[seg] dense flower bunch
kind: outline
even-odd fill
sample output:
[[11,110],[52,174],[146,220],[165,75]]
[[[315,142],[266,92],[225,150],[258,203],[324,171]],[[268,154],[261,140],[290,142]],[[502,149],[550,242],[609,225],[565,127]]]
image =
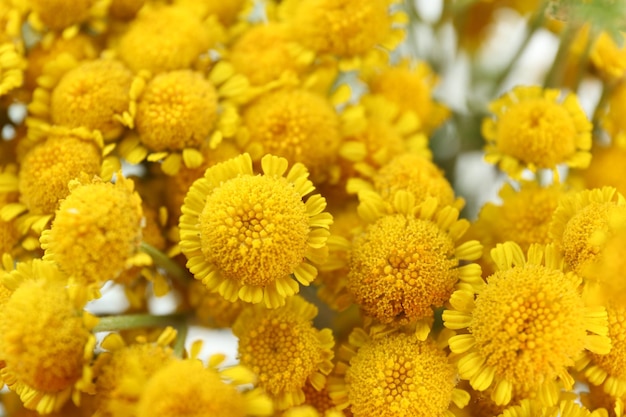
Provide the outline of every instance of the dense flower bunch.
[[[428,22],[417,1],[381,0],[0,0],[0,113],[0,379],[4,416],[159,417],[173,416],[382,417],[447,417],[624,416],[626,397],[626,53],[623,36],[626,8],[618,1],[443,0],[438,18]],[[446,30],[456,37],[454,56],[476,71],[501,16],[513,16],[527,27],[526,37],[509,62],[466,87],[480,92],[465,105],[435,92],[445,73],[445,59],[426,53],[417,60],[414,41]],[[507,85],[528,42],[539,31],[559,38],[553,65],[532,83]],[[499,199],[483,203],[460,186],[477,173],[460,162],[473,151],[479,152],[494,174]],[[238,340],[237,365],[224,366],[225,356],[201,353],[215,341],[188,338],[189,326],[230,330]],[[113,287],[123,290],[119,310],[100,315],[95,308]],[[583,111],[584,82],[601,89],[598,101]],[[173,301],[170,314],[155,314],[161,296]]]

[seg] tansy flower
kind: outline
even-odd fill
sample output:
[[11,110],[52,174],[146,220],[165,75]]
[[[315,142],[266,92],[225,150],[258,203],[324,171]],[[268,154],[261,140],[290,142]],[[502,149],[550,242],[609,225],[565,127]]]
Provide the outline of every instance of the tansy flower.
[[28,19],[32,27],[39,32],[43,32],[46,28],[55,31],[59,31],[71,28],[67,33],[69,35],[78,32],[78,25],[91,20],[92,26],[96,19],[105,17],[108,1],[102,0],[26,0],[27,6],[30,11]]
[[589,267],[597,261],[603,242],[599,238],[612,234],[611,217],[620,214],[626,217],[626,199],[612,187],[604,187],[600,189],[585,190],[563,198],[556,209],[550,229],[550,235],[557,247],[563,254],[566,265],[575,272],[582,275],[586,278],[597,280],[602,279]]
[[[209,360],[208,368],[204,366],[201,361],[194,359],[172,361],[156,372],[145,385],[137,406],[136,417],[164,417],[177,416],[200,417],[216,415],[226,417],[271,416],[273,409],[271,401],[260,389],[244,390],[239,390],[237,386],[253,383],[255,378],[251,372],[240,365],[217,372],[216,366],[221,362],[221,358],[214,357]],[[227,384],[226,380],[232,381]]]
[[115,184],[104,182],[97,177],[89,182],[85,177],[69,182],[70,194],[60,204],[51,227],[41,235],[41,247],[45,250],[44,259],[53,261],[65,272],[84,290],[96,290],[91,296],[97,296],[97,290],[105,281],[116,278],[121,272],[133,265],[149,263],[148,255],[138,252],[142,237],[143,217],[140,197],[134,190],[133,182],[118,174]]
[[393,50],[404,37],[404,31],[394,26],[393,23],[398,23],[405,19],[405,15],[397,11],[392,14],[389,7],[395,2],[391,0],[376,0],[372,1],[356,0],[343,0],[339,1],[323,0],[306,0],[298,3],[289,19],[289,23],[294,37],[305,46],[319,54],[328,54],[335,55],[341,58],[351,58],[357,55],[363,55],[370,51],[376,46],[382,46],[389,50]]
[[[150,161],[163,160],[161,168],[168,175],[175,175],[183,164],[190,168],[196,168],[203,163],[202,147],[216,148],[223,136],[232,136],[236,131],[238,117],[234,107],[223,103],[218,103],[218,95],[222,98],[228,88],[221,86],[216,90],[215,84],[198,72],[187,70],[179,70],[159,74],[148,82],[136,98],[136,116],[134,123],[138,136],[131,135],[121,141],[118,148],[119,154],[131,163],[140,163],[146,158]],[[213,75],[219,76],[220,70],[214,67]]]
[[243,19],[248,12],[249,14],[252,5],[250,0],[233,0],[226,2],[198,2],[194,0],[177,0],[176,3],[191,9],[199,16],[216,16],[221,23],[225,26],[229,26],[234,24],[238,18]]
[[456,373],[453,364],[449,363],[445,353],[430,339],[421,342],[415,335],[396,333],[372,339],[362,329],[356,328],[349,337],[349,344],[342,349],[343,354],[342,361],[337,366],[337,372],[344,378],[333,378],[329,385],[330,396],[340,409],[348,409],[354,417],[368,417],[378,415],[389,417],[436,417],[455,416],[448,409],[453,403],[462,409],[467,403],[470,395],[466,392],[456,388]]
[[624,337],[626,326],[626,306],[613,302],[608,302],[606,306],[608,318],[608,335],[611,341],[611,349],[609,353],[602,355],[594,353],[586,353],[584,357],[577,363],[577,369],[584,369],[584,373],[588,381],[594,385],[601,385],[606,393],[616,398],[622,398],[626,396],[626,341]]
[[[137,72],[143,69],[155,74],[160,72],[188,68],[198,61],[199,56],[207,51],[220,40],[218,23],[209,21],[204,24],[199,17],[188,8],[179,6],[155,6],[153,7],[144,7],[134,20],[130,24],[127,30],[121,37],[116,47],[119,58],[133,70]],[[161,35],[167,32],[167,36]]]
[[241,363],[251,369],[258,377],[258,385],[263,388],[272,399],[277,409],[284,410],[292,406],[301,404],[306,400],[303,388],[308,380],[315,389],[320,390],[325,386],[327,374],[332,370],[332,363],[334,340],[330,329],[317,330],[313,325],[312,321],[318,313],[318,308],[297,296],[288,299],[284,306],[273,310],[269,310],[259,305],[244,309],[233,326],[232,331],[239,339],[238,357]]
[[344,415],[341,411],[335,410],[329,410],[326,412],[320,412],[313,407],[306,405],[291,408],[283,413],[281,417],[344,417]]
[[[71,298],[63,280],[53,277],[61,275],[56,266],[48,261],[33,260],[31,268],[22,269],[9,274],[9,279],[4,278],[5,283],[12,284],[14,291],[9,300],[3,306],[0,323],[0,356],[5,364],[0,374],[5,383],[20,396],[26,407],[44,414],[59,410],[71,396],[76,404],[80,395],[78,389],[88,389],[92,375],[88,366],[93,354],[95,338],[90,331],[98,320],[81,310]],[[30,276],[24,276],[26,272],[30,272]]]
[[553,417],[557,416],[564,417],[596,417],[605,416],[606,410],[599,410],[592,412],[574,401],[570,400],[561,400],[558,405],[548,406],[543,405],[540,401],[529,399],[524,399],[517,405],[509,407],[502,412],[498,417]]
[[[124,128],[122,116],[130,111],[130,93],[133,80],[133,74],[126,66],[119,61],[111,59],[101,59],[79,63],[73,62],[66,54],[67,62],[66,72],[60,76],[44,72],[43,80],[44,84],[34,94],[33,102],[29,104],[29,111],[34,117],[29,118],[29,123],[49,123],[70,128],[82,128],[91,131],[99,131],[106,140],[110,141],[120,136]],[[59,67],[54,71],[64,72]]]
[[18,50],[18,47],[12,42],[8,42],[0,44],[0,96],[4,96],[16,88],[22,86],[24,79],[24,70],[26,67],[26,61],[23,56]]
[[[626,147],[614,143],[608,146],[596,145],[592,148],[592,159],[590,164],[586,169],[571,171],[568,180],[574,184],[586,189],[600,188],[604,186],[608,186],[616,188],[622,195],[626,194]],[[606,168],[611,166],[611,170]]]
[[553,387],[558,377],[567,389],[571,389],[574,381],[567,370],[585,350],[601,354],[607,353],[610,349],[605,308],[586,306],[579,291],[581,280],[575,274],[562,272],[562,263],[552,246],[531,245],[526,258],[518,245],[512,242],[497,245],[491,253],[498,270],[487,279],[487,283],[481,288],[464,287],[456,291],[449,300],[453,308],[443,312],[445,327],[456,330],[466,329],[467,333],[458,334],[449,339],[450,348],[457,356],[460,377],[469,381],[473,388],[480,391],[493,387],[492,398],[497,405],[509,404],[513,395],[539,391],[538,396],[547,406],[556,403]]
[[271,22],[266,24],[255,26],[243,33],[241,37],[235,42],[230,50],[228,58],[236,70],[244,75],[250,80],[251,84],[259,86],[267,84],[288,76],[301,76],[313,62],[314,54],[305,51],[290,37],[287,25]]
[[482,133],[486,141],[485,158],[488,162],[496,164],[514,179],[519,179],[525,167],[535,172],[539,169],[550,169],[556,174],[557,165],[564,163],[573,168],[584,168],[589,164],[591,157],[589,151],[591,147],[591,125],[580,106],[575,95],[570,93],[560,99],[561,91],[532,86],[530,87],[518,86],[490,104],[489,108],[495,117],[483,119]]
[[603,31],[596,39],[589,53],[589,58],[591,63],[601,76],[606,79],[613,82],[623,80],[626,75],[626,48],[617,44],[608,33]]
[[255,161],[267,152],[286,158],[290,163],[300,162],[310,170],[313,182],[317,184],[328,179],[330,168],[336,160],[340,141],[339,119],[329,100],[318,94],[301,89],[284,89],[266,93],[243,110],[243,121],[247,130],[247,139],[243,147]]
[[396,327],[409,325],[413,327],[420,340],[424,340],[430,331],[433,318],[433,309],[444,306],[459,281],[470,285],[481,281],[479,266],[468,262],[479,258],[483,247],[476,241],[470,241],[460,245],[455,244],[470,225],[468,221],[458,219],[459,211],[449,206],[439,209],[437,199],[429,199],[417,206],[412,194],[405,191],[398,191],[391,206],[376,193],[360,193],[359,215],[370,225],[354,239],[350,255],[347,285],[356,302],[366,315],[385,325]]
[[94,365],[96,381],[95,386],[95,406],[98,416],[107,417],[136,417],[137,404],[145,385],[156,372],[175,360],[172,350],[169,346],[176,337],[176,332],[171,328],[167,328],[159,337],[155,343],[149,343],[142,337],[135,343],[127,345],[119,334],[115,333],[109,334],[101,343],[102,348],[108,351],[99,355]]
[[180,221],[180,247],[188,260],[187,265],[190,271],[212,291],[217,291],[230,301],[239,299],[254,303],[263,302],[267,308],[275,308],[285,303],[285,299],[299,291],[298,283],[306,285],[313,281],[317,273],[314,263],[322,263],[327,252],[325,246],[332,217],[323,211],[326,205],[325,200],[316,194],[303,199],[315,189],[307,178],[308,172],[302,164],[295,164],[287,171],[288,161],[268,154],[261,161],[263,175],[254,175],[250,156],[245,154],[209,168],[203,178],[193,183],[185,200]]
[[189,303],[200,323],[205,326],[212,328],[227,328],[231,327],[247,303],[240,300],[233,302],[228,301],[220,294],[215,292],[211,292],[204,284],[198,281],[194,281],[189,283],[187,290],[187,296]]

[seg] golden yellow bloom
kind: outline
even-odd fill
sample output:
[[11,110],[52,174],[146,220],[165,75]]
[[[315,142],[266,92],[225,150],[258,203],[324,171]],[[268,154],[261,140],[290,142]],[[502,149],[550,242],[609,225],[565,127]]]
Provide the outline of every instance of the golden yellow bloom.
[[263,302],[269,309],[285,304],[285,299],[299,291],[298,283],[307,285],[314,280],[318,270],[311,263],[322,263],[327,252],[325,246],[332,217],[323,211],[326,205],[325,200],[317,194],[304,198],[315,189],[307,178],[308,172],[302,164],[296,164],[287,172],[288,163],[285,159],[267,154],[261,161],[263,175],[254,175],[250,156],[245,154],[209,168],[203,178],[193,183],[185,200],[180,221],[180,247],[188,259],[187,268],[212,291],[217,291],[230,301],[239,299],[254,303]]
[[272,399],[277,409],[284,410],[292,406],[301,404],[306,400],[303,388],[308,380],[315,389],[320,390],[325,386],[327,374],[332,370],[332,363],[334,340],[330,329],[317,330],[313,325],[312,321],[318,313],[318,308],[297,296],[288,299],[284,306],[273,310],[269,310],[259,305],[249,307],[242,312],[233,326],[233,332],[239,339],[239,361],[258,375],[258,383]]
[[[154,374],[147,383],[141,395],[137,408],[136,417],[166,417],[177,416],[202,417],[216,415],[227,417],[265,416],[272,415],[272,405],[267,396],[258,389],[239,391],[237,385],[255,382],[253,375],[243,367],[238,366],[218,372],[211,364],[206,369],[199,360],[193,359],[179,361],[172,361]],[[223,379],[230,379],[232,383],[226,383]]]
[[288,28],[282,24],[270,22],[271,23],[256,26],[248,30],[235,42],[230,51],[228,58],[232,63],[236,70],[246,76],[253,85],[263,85],[278,80],[287,75],[298,76],[308,69],[313,60],[314,55],[301,50],[297,43],[289,37]]
[[[86,388],[91,381],[91,372],[88,367],[95,345],[95,338],[89,330],[96,324],[96,319],[76,307],[69,294],[64,282],[52,277],[60,274],[55,265],[49,262],[33,259],[31,272],[33,275],[23,280],[3,307],[0,322],[0,354],[6,365],[0,372],[2,378],[8,386],[20,396],[26,407],[44,414],[59,410],[70,397],[77,401],[79,393],[76,388]],[[20,275],[26,270],[10,273],[12,280],[20,281]]]
[[540,401],[534,400],[524,399],[517,405],[509,407],[502,412],[498,417],[553,417],[557,416],[564,417],[599,417],[606,414],[593,412],[571,400],[562,400],[557,405],[547,406],[543,405]]
[[601,76],[606,79],[613,82],[623,80],[626,75],[626,48],[622,45],[621,47],[617,45],[608,33],[602,32],[595,41],[591,49],[589,58],[591,63]]
[[579,185],[583,188],[591,189],[606,186],[614,187],[622,195],[626,194],[626,147],[615,144],[608,146],[595,145],[592,149],[592,159],[590,164],[586,169],[571,171],[568,179],[573,183]]
[[[117,47],[118,56],[135,72],[144,69],[156,74],[160,72],[188,68],[198,59],[199,55],[207,51],[217,40],[209,25],[204,25],[197,15],[185,7],[167,6],[144,8],[122,36]],[[167,36],[162,35],[167,32]]]
[[140,197],[134,190],[133,181],[124,178],[119,174],[115,184],[104,182],[96,177],[91,182],[83,178],[69,182],[70,194],[60,204],[51,227],[41,235],[41,246],[45,251],[44,258],[55,262],[83,288],[93,289],[97,290],[105,281],[116,278],[121,272],[136,263],[145,260],[138,251],[142,236],[143,216]]
[[389,13],[389,8],[393,1],[389,0],[343,0],[339,1],[323,0],[309,0],[299,2],[292,17],[291,26],[295,38],[308,48],[322,54],[328,53],[342,57],[350,57],[364,54],[380,44],[391,51],[401,41],[404,35],[402,31],[392,29],[392,22],[396,19]]
[[339,378],[332,380],[329,386],[331,396],[340,409],[349,409],[354,417],[368,417],[378,415],[389,417],[436,417],[454,416],[448,409],[453,403],[462,408],[469,400],[469,393],[456,388],[456,378],[454,366],[449,362],[444,352],[431,340],[419,341],[415,335],[396,333],[371,340],[363,330],[356,328],[350,336],[350,345],[346,347],[345,363],[340,362],[337,367],[339,373],[345,375],[343,379]]
[[100,345],[109,352],[100,353],[94,366],[96,371],[95,394],[95,401],[99,416],[106,417],[132,417],[136,415],[137,404],[147,381],[159,370],[175,360],[172,349],[168,346],[176,336],[176,332],[169,328],[161,334],[156,343],[149,343],[143,339],[128,346],[116,332],[107,336]]
[[519,179],[525,167],[536,173],[537,169],[551,169],[556,173],[556,166],[564,163],[573,168],[584,168],[589,164],[591,157],[589,151],[591,147],[591,125],[581,108],[574,94],[568,94],[560,100],[561,91],[554,89],[543,89],[539,87],[527,87],[519,86],[491,103],[489,108],[495,117],[483,120],[482,132],[486,141],[485,158],[488,162],[496,164],[514,179]]
[[3,96],[22,85],[24,80],[24,70],[26,67],[26,62],[23,56],[19,53],[16,45],[12,42],[9,42],[0,44],[0,96]]
[[245,149],[256,161],[267,152],[286,158],[290,163],[302,162],[310,171],[315,184],[327,180],[329,168],[336,160],[340,139],[338,117],[329,100],[317,94],[304,90],[293,90],[285,89],[265,94],[246,108],[243,114],[243,121],[249,133],[249,139],[245,145]]
[[125,20],[129,20],[133,19],[140,10],[145,4],[147,0],[111,0],[109,8],[109,15],[114,18],[119,19]]
[[62,30],[72,26],[77,25],[86,21],[91,17],[102,12],[103,0],[27,0],[28,5],[31,9],[31,14],[29,17],[29,21],[34,28],[42,32],[46,27],[52,30]]
[[251,0],[232,0],[224,2],[199,2],[195,0],[177,0],[176,3],[191,9],[200,16],[206,16],[215,15],[222,24],[226,26],[234,24],[239,16],[245,13],[251,5]]
[[449,206],[439,209],[437,199],[429,199],[417,206],[413,196],[405,191],[398,191],[391,207],[375,193],[360,193],[359,215],[371,224],[354,239],[349,261],[348,288],[356,302],[366,315],[372,317],[381,323],[395,327],[408,325],[415,326],[415,332],[421,340],[425,339],[431,328],[434,308],[443,307],[459,282],[471,285],[482,281],[478,265],[466,262],[480,258],[483,247],[476,241],[470,241],[460,245],[455,244],[469,226],[469,221],[458,219],[459,211]]
[[240,300],[233,302],[227,300],[220,294],[215,292],[211,292],[204,284],[198,281],[194,281],[188,284],[187,295],[190,305],[193,309],[197,318],[202,325],[213,328],[227,328],[231,327],[247,303]]
[[445,310],[443,316],[445,327],[456,330],[467,329],[468,333],[459,334],[449,339],[450,350],[458,356],[459,377],[469,381],[473,388],[480,391],[493,387],[491,398],[499,405],[509,404],[514,394],[536,391],[546,406],[556,403],[552,387],[558,377],[568,390],[574,382],[567,370],[585,350],[605,355],[610,349],[605,308],[586,306],[579,291],[581,280],[575,274],[562,272],[562,263],[552,246],[531,245],[525,257],[520,247],[512,241],[497,245],[491,253],[498,270],[487,279],[487,284],[478,289],[460,288],[449,299],[453,309]]
[[582,275],[586,278],[600,279],[589,266],[597,261],[602,245],[597,240],[601,234],[611,234],[611,217],[619,214],[626,215],[626,199],[612,187],[604,187],[600,189],[586,190],[573,194],[562,199],[554,215],[549,234],[561,252],[568,267],[577,273]]

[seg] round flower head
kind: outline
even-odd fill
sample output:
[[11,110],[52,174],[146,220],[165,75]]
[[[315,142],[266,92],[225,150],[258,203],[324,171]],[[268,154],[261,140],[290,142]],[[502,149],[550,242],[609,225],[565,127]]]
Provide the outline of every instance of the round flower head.
[[294,10],[294,14],[291,18],[291,27],[295,38],[305,46],[318,53],[335,55],[341,57],[351,57],[367,53],[376,46],[381,45],[392,51],[404,36],[404,32],[392,28],[395,17],[403,17],[398,13],[393,17],[389,11],[392,0],[376,0],[372,1],[358,0],[342,0],[338,1],[324,0],[301,1]]
[[469,226],[467,220],[458,220],[459,211],[451,206],[437,209],[438,203],[436,199],[430,199],[419,205],[415,204],[414,196],[405,191],[398,191],[390,208],[377,193],[360,193],[359,215],[371,224],[354,239],[350,255],[348,279],[347,285],[356,302],[366,315],[385,325],[396,327],[408,325],[415,326],[415,332],[422,341],[429,333],[433,318],[433,308],[443,307],[459,282],[471,285],[481,281],[480,268],[475,264],[465,262],[479,258],[483,248],[476,240],[460,245],[455,244]]
[[338,117],[330,102],[320,95],[304,90],[279,90],[264,95],[246,108],[243,114],[243,120],[249,133],[249,139],[244,148],[257,160],[264,153],[271,153],[286,158],[290,163],[301,162],[310,170],[314,182],[318,183],[327,178],[329,166],[336,160],[340,139]]
[[272,399],[277,409],[282,410],[305,402],[304,385],[308,381],[319,391],[325,386],[327,374],[332,370],[332,363],[334,340],[330,329],[317,330],[311,322],[318,312],[315,306],[297,296],[289,299],[284,306],[273,310],[269,310],[260,305],[249,307],[242,312],[233,326],[233,332],[239,339],[239,358],[241,363],[251,369],[259,378],[258,383]]
[[17,46],[12,42],[9,42],[0,44],[0,96],[3,96],[22,85],[24,80],[24,70],[26,67],[26,63],[22,55],[18,51]]
[[133,189],[133,182],[118,175],[115,184],[104,182],[96,177],[91,182],[83,178],[69,182],[70,193],[60,205],[50,229],[45,231],[41,237],[41,245],[45,251],[44,258],[55,262],[82,287],[97,290],[105,281],[116,278],[122,271],[143,259],[138,250],[142,235],[143,216],[140,197]]
[[46,27],[52,30],[59,31],[85,22],[91,18],[99,17],[103,17],[105,1],[99,0],[26,0],[31,11],[29,21],[34,28],[39,31],[44,31]]
[[102,164],[102,151],[100,145],[92,140],[66,135],[54,135],[30,150],[23,158],[18,177],[18,188],[20,192],[20,204],[8,206],[12,208],[12,213],[7,213],[9,218],[13,218],[25,211],[30,212],[21,219],[23,224],[32,225],[34,229],[40,232],[46,224],[58,206],[60,200],[66,197],[69,193],[68,182],[82,174],[92,176],[100,173]]
[[[53,263],[34,259],[31,271],[34,275],[20,283],[2,309],[0,324],[0,354],[5,365],[0,374],[7,385],[20,396],[26,407],[44,414],[59,410],[70,397],[77,401],[79,393],[76,389],[87,387],[91,380],[91,373],[88,367],[95,345],[95,339],[90,330],[96,323],[96,319],[77,307],[70,297],[64,281],[52,278],[61,274]],[[19,281],[25,270],[10,273],[10,279]]]
[[286,159],[268,155],[261,159],[263,175],[254,175],[250,155],[244,154],[209,168],[202,179],[195,182],[190,189],[184,203],[180,220],[180,248],[188,259],[187,266],[197,279],[201,280],[211,291],[217,291],[229,301],[240,299],[252,303],[263,302],[269,309],[285,304],[285,299],[299,291],[298,283],[308,286],[318,272],[311,262],[322,263],[326,254],[325,246],[332,217],[323,211],[327,203],[320,195],[310,195],[304,202],[303,198],[315,189],[307,178],[308,172],[302,164],[294,164],[288,172]]
[[329,390],[334,401],[340,409],[349,409],[354,417],[366,417],[378,415],[389,417],[436,417],[455,416],[447,409],[453,404],[462,408],[468,403],[469,393],[456,388],[456,376],[454,365],[449,362],[444,352],[432,340],[420,341],[416,336],[402,333],[393,333],[380,338],[372,339],[361,329],[357,328],[350,335],[349,344],[344,351],[346,355],[337,366],[337,373],[345,377],[330,380]]
[[128,111],[130,100],[130,89],[133,78],[132,72],[119,61],[108,59],[100,59],[92,61],[85,61],[65,74],[51,92],[49,110],[52,123],[73,128],[83,127],[89,130],[99,130],[105,139],[109,140],[114,139],[122,133],[123,126],[119,119],[124,112]]
[[495,117],[484,119],[482,133],[486,141],[486,161],[496,164],[514,179],[519,179],[525,167],[534,172],[538,169],[549,169],[556,173],[557,165],[564,163],[573,168],[584,168],[589,164],[591,157],[589,151],[591,147],[591,125],[580,106],[575,94],[568,94],[560,100],[561,90],[519,86],[493,102],[488,107]]
[[101,344],[103,349],[109,350],[99,355],[94,366],[96,371],[95,394],[95,407],[98,411],[98,415],[104,417],[131,417],[136,416],[137,404],[145,385],[155,373],[171,362],[175,360],[172,349],[168,345],[176,338],[176,332],[169,327],[159,337],[156,343],[149,343],[142,338],[135,343],[127,345],[119,334],[113,333],[107,336]]
[[206,16],[215,15],[223,25],[228,26],[234,24],[240,15],[249,11],[248,9],[251,5],[249,0],[233,0],[226,2],[199,2],[195,0],[178,0],[177,3],[193,10],[199,15]]
[[309,66],[314,58],[313,54],[301,51],[297,44],[289,36],[288,28],[282,24],[270,22],[271,23],[256,26],[246,31],[233,45],[228,58],[236,69],[247,77],[253,85],[263,85],[279,79],[286,74],[301,75]]
[[[144,69],[154,74],[165,71],[188,68],[198,59],[199,55],[205,52],[218,40],[208,25],[203,25],[202,21],[190,10],[184,7],[168,6],[144,8],[122,36],[117,47],[117,52],[120,58],[135,72]],[[167,36],[162,35],[167,32]]]
[[585,350],[605,355],[610,349],[605,308],[586,306],[579,291],[581,281],[575,274],[562,272],[562,261],[557,256],[553,246],[531,245],[526,258],[518,245],[512,242],[497,245],[491,253],[498,270],[487,279],[487,284],[478,289],[460,288],[450,298],[452,309],[443,311],[443,319],[446,327],[454,330],[467,329],[467,333],[459,334],[449,339],[450,348],[457,356],[460,377],[469,381],[473,388],[481,392],[493,386],[492,398],[497,405],[509,404],[513,395],[528,392],[539,392],[538,396],[551,405],[556,402],[553,395],[557,377],[570,390],[574,382],[567,370]]
[[554,405],[546,406],[539,401],[534,399],[524,399],[517,405],[506,408],[498,417],[553,417],[557,416],[564,417],[599,417],[605,415],[606,410],[591,412],[586,408],[571,400],[563,400]]
[[[215,360],[210,360],[209,367],[205,368],[199,360],[190,359],[170,362],[154,374],[146,384],[139,400],[136,417],[165,417],[176,416],[201,417],[217,415],[225,417],[270,416],[273,412],[271,401],[258,389],[243,391],[237,389],[238,385],[255,382],[253,374],[242,366],[238,366],[218,372],[215,368]],[[223,379],[230,379],[232,383],[226,383]]]
[[602,77],[610,82],[620,82],[626,75],[626,48],[618,46],[612,38],[607,32],[603,31],[596,39],[591,49],[589,57],[591,63],[596,70]]
[[612,187],[606,187],[599,189],[585,190],[563,198],[555,212],[550,230],[550,236],[563,254],[566,265],[571,269],[586,278],[602,279],[589,267],[597,261],[601,246],[597,240],[601,234],[611,234],[611,217],[619,214],[626,215],[626,199]]
[[[590,165],[585,169],[572,171],[567,179],[573,182],[580,182],[583,187],[588,189],[599,188],[606,186],[614,187],[622,195],[626,194],[626,146],[613,145],[609,146],[594,146],[592,149],[592,159]],[[626,101],[626,96],[623,97]]]

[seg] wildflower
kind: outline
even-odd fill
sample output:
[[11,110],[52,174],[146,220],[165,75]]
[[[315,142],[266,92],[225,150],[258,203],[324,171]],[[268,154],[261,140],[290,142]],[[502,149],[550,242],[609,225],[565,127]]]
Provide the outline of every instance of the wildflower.
[[604,187],[600,189],[585,190],[562,199],[554,215],[550,230],[550,236],[561,251],[568,267],[577,273],[587,278],[599,279],[596,274],[589,275],[590,266],[597,261],[601,246],[595,239],[601,234],[611,233],[610,218],[621,213],[626,215],[626,199],[612,187]]
[[599,413],[593,412],[571,400],[561,400],[558,404],[551,406],[544,406],[540,401],[528,399],[524,399],[517,405],[511,406],[505,409],[498,417],[549,417],[553,416],[570,417],[588,417],[604,415]]
[[198,16],[216,16],[223,25],[228,26],[235,24],[237,19],[243,19],[246,14],[250,12],[251,2],[248,0],[234,0],[226,2],[198,2],[194,0],[179,0],[177,3],[193,10]]
[[616,44],[609,34],[602,31],[595,41],[589,56],[591,63],[601,76],[613,82],[621,80],[626,76],[626,50],[623,45],[621,47]]
[[[239,391],[236,386],[254,382],[254,376],[242,366],[238,366],[218,372],[213,358],[209,362],[209,366],[205,368],[199,360],[193,359],[172,361],[164,366],[153,375],[146,384],[138,403],[136,417],[155,417],[178,416],[201,417],[211,415],[218,415],[226,417],[267,416],[272,415],[272,407],[268,397],[258,389]],[[226,383],[223,379],[230,379],[233,383]]]
[[190,305],[193,309],[197,318],[202,325],[213,328],[227,328],[231,327],[247,303],[240,300],[233,302],[228,301],[218,293],[212,292],[203,284],[197,280],[188,284],[187,295]]
[[589,151],[591,147],[591,124],[587,119],[574,94],[568,94],[560,101],[560,90],[519,86],[491,103],[489,108],[495,117],[483,120],[482,132],[486,142],[486,160],[491,163],[497,163],[501,169],[515,179],[519,179],[525,167],[534,172],[538,169],[551,169],[556,173],[557,165],[564,163],[573,168],[584,168],[589,164],[591,157]]
[[304,166],[296,163],[287,173],[287,160],[267,154],[261,161],[263,175],[254,175],[250,156],[245,154],[209,168],[203,178],[193,183],[185,200],[180,221],[180,247],[188,259],[187,268],[212,291],[217,291],[229,301],[241,300],[254,303],[262,302],[270,309],[284,304],[286,298],[298,292],[298,284],[307,285],[314,280],[317,270],[311,263],[321,263],[325,256],[325,245],[332,217],[323,211],[326,203],[320,195],[311,195],[304,202],[302,198],[314,190]]
[[586,307],[579,291],[581,280],[575,274],[562,272],[562,263],[552,246],[531,245],[526,258],[518,245],[508,241],[492,250],[492,257],[498,269],[494,274],[487,278],[487,284],[478,289],[460,288],[450,298],[453,309],[443,311],[443,319],[446,327],[452,329],[467,329],[468,333],[459,334],[449,339],[450,350],[458,356],[459,377],[469,381],[473,388],[480,391],[493,387],[491,397],[497,405],[507,405],[515,394],[534,391],[549,405],[556,403],[551,389],[558,377],[569,390],[574,382],[567,370],[585,350],[605,355],[611,347],[607,334],[606,311],[601,307]]
[[350,257],[347,285],[356,302],[366,315],[374,318],[380,323],[394,327],[413,325],[419,338],[423,341],[429,333],[433,317],[433,309],[443,306],[449,298],[459,280],[466,283],[481,282],[480,269],[474,264],[460,265],[464,262],[480,258],[482,247],[477,241],[471,241],[457,246],[456,242],[470,225],[467,221],[458,219],[459,211],[449,206],[439,209],[437,199],[430,199],[417,206],[412,195],[404,191],[398,191],[388,214],[383,199],[374,193],[361,193],[360,198],[359,215],[371,224],[354,239]]
[[106,3],[101,0],[27,0],[31,10],[29,21],[36,30],[43,32],[46,28],[57,31],[63,30],[80,24],[94,18],[103,17],[106,9],[103,7]]
[[290,24],[295,38],[305,46],[320,54],[329,54],[348,58],[366,53],[376,46],[380,45],[390,50],[394,49],[404,36],[403,30],[392,28],[392,22],[405,18],[401,13],[390,14],[389,7],[393,2],[389,0],[377,0],[373,1],[353,0],[330,1],[326,0],[307,0],[299,3],[291,17]]
[[109,13],[110,17],[123,20],[130,20],[136,17],[137,14],[145,4],[147,0],[111,0],[109,8]]
[[286,158],[291,163],[301,162],[310,170],[314,184],[327,179],[329,167],[335,161],[340,140],[339,127],[339,120],[330,102],[323,97],[309,91],[296,89],[297,90],[280,90],[265,94],[247,107],[243,113],[243,120],[250,136],[244,148],[256,160],[266,152]]
[[91,381],[91,373],[88,367],[93,353],[95,338],[90,331],[96,323],[96,319],[75,305],[63,281],[52,277],[61,275],[55,265],[47,261],[33,260],[31,269],[26,268],[10,273],[10,278],[15,282],[21,282],[14,290],[9,300],[3,306],[0,323],[0,354],[5,364],[0,374],[7,385],[20,396],[26,407],[44,414],[59,410],[71,396],[76,403],[80,394],[79,389],[86,389]]
[[[116,49],[120,59],[136,72],[143,69],[155,74],[160,72],[188,68],[197,61],[198,57],[217,42],[216,36],[208,25],[203,25],[201,20],[190,10],[184,7],[175,6],[144,8],[130,24],[128,29],[122,36]],[[166,32],[168,36],[161,36]]]
[[175,360],[172,349],[168,346],[176,336],[176,332],[169,327],[159,337],[156,343],[149,343],[143,338],[128,346],[119,334],[115,333],[109,334],[100,345],[108,351],[99,355],[94,366],[96,370],[95,395],[97,414],[104,417],[131,417],[136,415],[137,404],[145,385],[155,373]]
[[24,70],[26,67],[26,63],[22,55],[18,51],[17,46],[12,42],[8,42],[0,44],[0,96],[4,96],[16,88],[22,86],[24,79]]
[[284,410],[292,406],[301,404],[306,400],[303,388],[308,380],[315,389],[320,390],[325,386],[327,374],[332,370],[332,363],[334,340],[330,329],[317,330],[311,322],[317,314],[318,308],[296,296],[288,299],[284,306],[270,311],[259,305],[244,309],[233,326],[233,332],[239,339],[239,346],[238,350],[240,362],[251,369],[259,378],[259,386],[263,388],[272,399],[277,409]]
[[346,357],[337,366],[338,373],[345,378],[335,378],[329,385],[330,394],[340,410],[348,408],[355,417],[362,417],[378,415],[398,417],[426,417],[451,415],[448,409],[453,403],[462,409],[470,399],[468,393],[456,388],[456,379],[454,366],[449,363],[445,353],[431,340],[420,341],[415,335],[395,333],[379,338],[371,339],[362,329],[356,328],[350,336],[349,343],[344,350]]
[[51,227],[41,235],[41,247],[45,250],[44,259],[54,261],[83,288],[98,289],[105,281],[116,278],[122,271],[134,264],[146,261],[138,251],[142,235],[143,216],[140,197],[134,190],[133,182],[119,175],[115,184],[104,182],[97,177],[89,182],[85,177],[69,182],[70,194],[60,204]]

